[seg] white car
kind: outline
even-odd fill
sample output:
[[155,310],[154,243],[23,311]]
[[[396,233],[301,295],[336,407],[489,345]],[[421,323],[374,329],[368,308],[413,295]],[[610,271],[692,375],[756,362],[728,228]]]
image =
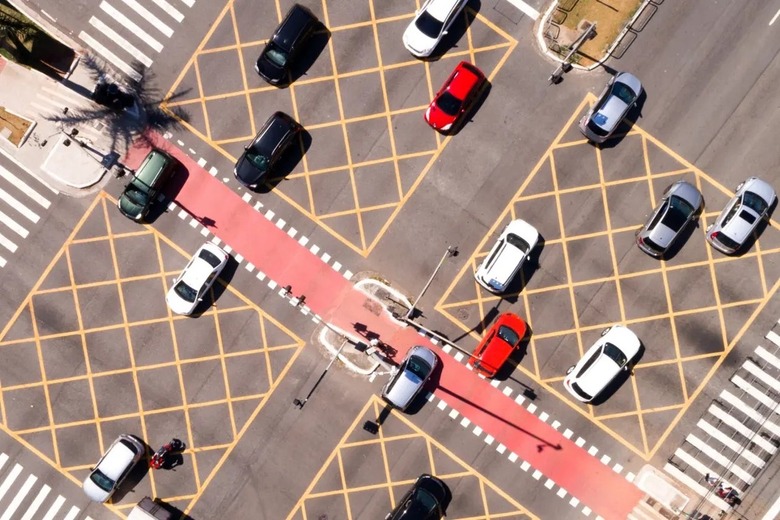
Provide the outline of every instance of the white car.
[[706,239],[711,246],[726,254],[733,254],[740,250],[754,232],[761,220],[767,218],[770,210],[775,204],[777,197],[775,192],[771,185],[756,177],[750,177],[738,185],[735,195],[728,203],[714,222],[707,228]]
[[146,453],[146,447],[133,436],[122,434],[114,441],[84,481],[82,487],[85,493],[89,499],[98,502],[106,502],[111,496],[134,467]]
[[204,295],[212,285],[226,265],[229,255],[214,244],[208,242],[201,246],[179,276],[174,281],[166,296],[166,303],[173,313],[183,315],[190,315],[202,300]]
[[427,57],[431,55],[457,17],[467,4],[468,0],[427,0],[423,5],[405,31],[403,35],[403,42],[407,50],[416,57]]
[[639,352],[641,343],[637,336],[629,329],[622,325],[615,325],[604,330],[601,337],[584,355],[578,363],[567,370],[567,375],[564,380],[564,387],[578,400],[584,402],[590,402],[598,396],[618,375],[622,371],[628,370],[631,362]]
[[505,228],[494,246],[475,272],[475,279],[482,287],[495,294],[499,294],[505,292],[529,255],[530,251],[536,247],[539,237],[539,233],[533,226],[521,219],[515,219]]

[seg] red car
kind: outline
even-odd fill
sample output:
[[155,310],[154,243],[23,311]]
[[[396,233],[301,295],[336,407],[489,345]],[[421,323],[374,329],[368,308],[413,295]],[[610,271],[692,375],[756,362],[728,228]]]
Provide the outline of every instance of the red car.
[[497,319],[495,323],[484,336],[474,352],[468,363],[478,372],[487,377],[493,377],[510,356],[520,345],[527,331],[527,326],[523,319],[512,313],[504,313]]
[[431,127],[441,132],[450,131],[455,125],[460,117],[464,115],[473,104],[486,80],[485,76],[477,67],[466,61],[460,62],[434,98],[425,113],[425,120]]

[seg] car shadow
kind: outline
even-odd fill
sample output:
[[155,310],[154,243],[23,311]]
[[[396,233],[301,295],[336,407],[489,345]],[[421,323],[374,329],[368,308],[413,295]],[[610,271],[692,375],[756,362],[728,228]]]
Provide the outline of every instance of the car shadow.
[[534,249],[530,251],[527,259],[524,263],[520,271],[510,283],[505,293],[500,296],[511,304],[517,303],[520,294],[530,281],[536,271],[540,269],[539,259],[545,246],[545,242],[544,238],[540,233],[537,245]]
[[511,376],[528,353],[528,348],[532,334],[531,326],[526,323],[526,332],[519,345],[510,355],[506,362],[501,366],[492,379],[504,381],[510,378]]
[[[146,452],[139,462],[134,466],[127,476],[117,488],[110,498],[110,503],[115,504],[121,501],[130,493],[135,492],[135,488],[147,474],[149,471],[149,461],[154,450],[142,439],[135,435],[131,435],[145,447]],[[139,501],[143,497],[139,497],[135,502]]]
[[447,33],[428,57],[420,58],[423,61],[427,61],[431,62],[440,60],[450,49],[457,48],[457,44],[465,35],[467,31],[475,19],[481,7],[481,0],[470,0],[462,12],[450,27]]
[[228,261],[217,279],[202,300],[196,307],[192,314],[189,315],[190,318],[197,318],[210,309],[225,291],[227,287],[231,282],[238,268],[238,263],[232,255],[228,255]]
[[179,163],[178,167],[174,171],[171,176],[159,192],[157,198],[152,204],[143,222],[147,224],[152,224],[163,214],[168,211],[168,207],[176,198],[189,177],[189,173],[187,169],[183,164]]
[[441,132],[445,135],[457,135],[468,123],[473,122],[474,117],[486,100],[492,89],[492,85],[487,79],[478,93],[474,102],[470,108],[462,116],[449,132]]
[[302,52],[293,64],[289,72],[287,81],[276,86],[279,88],[286,88],[306,74],[309,69],[313,66],[326,47],[331,37],[331,31],[320,22],[314,31],[306,45],[306,49]]
[[292,172],[301,161],[303,157],[308,151],[312,143],[312,138],[310,133],[304,128],[299,135],[298,146],[294,145],[290,146],[282,158],[276,163],[273,173],[263,182],[258,185],[255,192],[262,193],[269,193]]
[[644,343],[640,343],[640,347],[637,354],[626,366],[627,370],[622,370],[604,389],[599,395],[590,402],[591,405],[598,406],[604,403],[616,393],[628,380],[633,374],[633,367],[640,361],[644,354],[645,350]]
[[643,89],[642,93],[638,98],[634,106],[629,111],[626,116],[612,135],[612,136],[603,143],[596,145],[602,149],[608,149],[616,147],[626,136],[632,129],[638,119],[642,117],[642,111],[647,98],[647,91],[643,84]]

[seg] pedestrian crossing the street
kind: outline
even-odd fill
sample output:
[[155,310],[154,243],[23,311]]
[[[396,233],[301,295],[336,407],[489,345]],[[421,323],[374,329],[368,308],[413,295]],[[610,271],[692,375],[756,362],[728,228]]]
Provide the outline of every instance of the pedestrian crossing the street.
[[81,510],[75,506],[68,506],[66,498],[53,492],[50,486],[39,481],[38,477],[26,471],[22,465],[12,462],[7,454],[0,452],[0,516],[0,520],[93,520],[88,516],[80,516]]
[[780,333],[780,321],[765,337],[766,345],[759,345],[730,378],[731,385],[723,389],[697,423],[696,427],[668,460],[664,468],[666,472],[696,492],[722,511],[731,507],[717,495],[713,486],[704,479],[708,475],[722,487],[735,489],[741,496],[751,486],[780,448]]
[[21,241],[27,238],[33,226],[37,225],[41,219],[41,214],[50,207],[51,203],[47,197],[56,192],[27,173],[23,178],[19,175],[13,173],[0,163],[0,267],[5,267],[9,259],[17,250]]
[[195,0],[101,0],[95,15],[89,19],[89,28],[79,33],[79,38],[105,60],[133,79],[140,80],[141,76],[140,72],[133,64],[137,62],[148,68],[153,64],[153,53],[160,53],[173,34],[175,27],[183,21],[186,9],[193,7]]

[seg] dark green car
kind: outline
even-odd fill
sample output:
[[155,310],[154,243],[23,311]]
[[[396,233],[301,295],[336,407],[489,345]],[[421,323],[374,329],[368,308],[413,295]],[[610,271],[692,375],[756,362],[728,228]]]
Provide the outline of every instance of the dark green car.
[[161,188],[170,177],[178,165],[178,161],[168,154],[160,150],[152,149],[125,188],[118,201],[117,205],[122,214],[135,221],[140,221],[144,219]]

